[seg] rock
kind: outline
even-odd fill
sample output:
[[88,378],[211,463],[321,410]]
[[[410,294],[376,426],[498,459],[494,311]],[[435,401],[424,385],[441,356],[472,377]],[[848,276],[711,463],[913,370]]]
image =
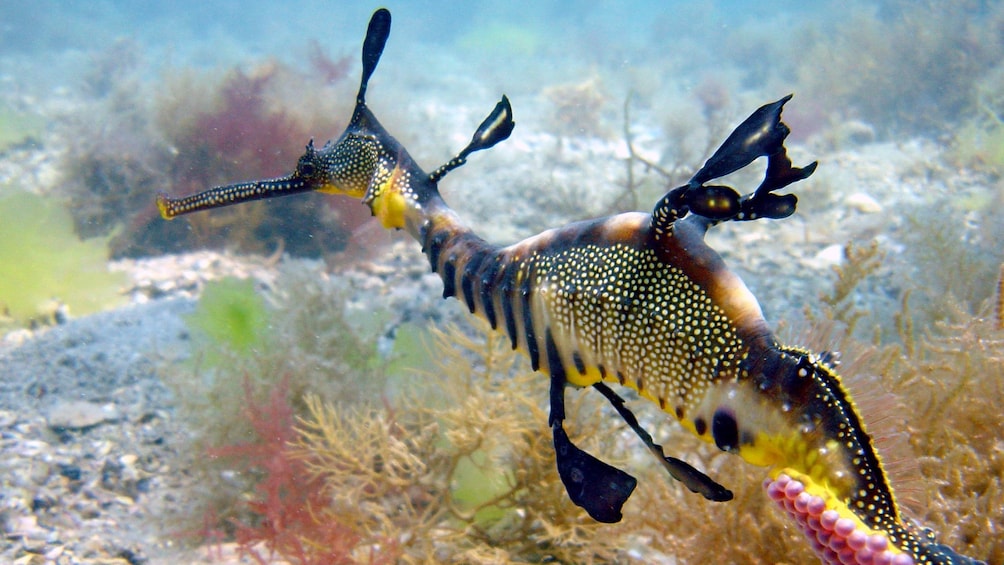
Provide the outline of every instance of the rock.
[[24,476],[32,485],[41,486],[45,484],[51,475],[51,468],[49,464],[43,461],[32,461],[24,467]]
[[82,470],[79,465],[73,464],[57,464],[60,475],[72,481],[80,481],[82,474]]
[[861,192],[857,192],[848,196],[845,200],[846,205],[862,213],[875,213],[882,212],[883,208],[881,204],[868,194]]
[[43,441],[34,439],[20,441],[17,448],[17,454],[22,457],[32,458],[47,453],[51,450],[49,444]]
[[64,546],[56,546],[49,549],[45,552],[43,556],[47,562],[51,562],[56,560],[63,554],[65,550]]
[[5,428],[9,427],[13,425],[17,422],[18,418],[17,414],[15,412],[7,410],[0,410],[0,428]]
[[56,431],[67,430],[79,430],[93,427],[105,422],[116,421],[119,417],[118,411],[113,404],[99,404],[87,401],[73,400],[75,401],[62,401],[50,407],[46,415],[46,420],[49,427]]
[[839,265],[843,263],[845,259],[844,254],[844,246],[839,244],[834,244],[826,247],[820,251],[807,262],[813,267],[817,269],[828,269]]

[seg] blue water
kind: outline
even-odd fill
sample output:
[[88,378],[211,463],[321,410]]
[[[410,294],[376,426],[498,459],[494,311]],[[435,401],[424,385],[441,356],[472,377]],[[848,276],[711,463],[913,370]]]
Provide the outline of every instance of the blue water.
[[[24,80],[71,87],[82,56],[101,52],[123,38],[134,41],[149,70],[166,66],[216,67],[269,57],[290,61],[301,55],[307,40],[316,39],[331,53],[354,52],[376,3],[308,1],[288,2],[162,2],[106,1],[100,2],[12,1],[0,3],[0,51],[5,59],[13,57],[40,62]],[[584,66],[631,65],[657,58],[670,58],[684,46],[698,48],[708,60],[735,61],[736,35],[755,34],[776,42],[787,42],[785,28],[828,27],[849,15],[842,3],[812,3],[811,8],[794,1],[758,3],[754,7],[743,2],[461,2],[412,1],[386,3],[395,16],[392,50],[440,50],[467,57],[457,49],[459,39],[486,26],[512,27],[537,36],[533,56],[551,59],[551,65],[567,65],[570,59]],[[517,77],[526,52],[492,61]]]

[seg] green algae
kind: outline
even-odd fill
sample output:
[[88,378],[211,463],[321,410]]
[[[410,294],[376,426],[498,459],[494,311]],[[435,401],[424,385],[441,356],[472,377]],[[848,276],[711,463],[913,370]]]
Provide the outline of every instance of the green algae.
[[[187,319],[187,323],[191,329],[201,332],[214,344],[225,347],[240,355],[245,355],[262,344],[266,336],[270,316],[264,300],[255,290],[253,279],[239,279],[230,277],[207,284],[195,310]],[[210,359],[211,363],[220,359]]]
[[45,125],[45,120],[40,116],[15,110],[5,105],[0,102],[0,153],[10,148],[24,144],[32,140],[40,139]]
[[107,238],[98,238],[81,241],[75,234],[70,213],[58,203],[29,193],[18,192],[0,198],[0,314],[0,325],[23,326],[50,320],[58,304],[66,305],[72,315],[85,315],[122,303],[121,290],[126,281],[124,274],[108,272]]

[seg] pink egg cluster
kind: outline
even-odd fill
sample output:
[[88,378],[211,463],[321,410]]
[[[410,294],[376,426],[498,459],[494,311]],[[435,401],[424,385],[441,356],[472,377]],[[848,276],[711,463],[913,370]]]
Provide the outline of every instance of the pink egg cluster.
[[782,473],[776,480],[767,479],[764,483],[768,496],[798,523],[799,527],[809,539],[815,551],[825,564],[886,565],[914,565],[914,558],[904,553],[895,553],[890,550],[888,538],[882,534],[869,534],[859,528],[856,521],[840,516],[836,510],[827,509],[824,499],[806,492],[804,484]]

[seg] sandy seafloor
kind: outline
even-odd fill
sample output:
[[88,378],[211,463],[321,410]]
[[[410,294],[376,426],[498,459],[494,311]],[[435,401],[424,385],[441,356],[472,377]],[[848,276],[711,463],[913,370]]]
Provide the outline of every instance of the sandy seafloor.
[[[660,3],[605,7],[592,3],[556,3],[543,8],[415,2],[392,6],[395,27],[370,90],[370,105],[420,161],[432,167],[466,142],[474,126],[503,91],[512,99],[518,126],[511,140],[471,161],[441,184],[445,197],[491,241],[509,242],[563,222],[602,212],[625,181],[622,104],[629,91],[643,99],[632,111],[631,126],[636,152],[652,161],[667,164],[665,134],[672,115],[700,112],[693,92],[713,70],[734,91],[729,120],[733,125],[759,104],[795,90],[791,113],[804,117],[813,108],[792,77],[767,76],[751,85],[729,39],[740,32],[784,43],[786,29],[827,16],[831,6],[793,11],[797,3],[779,3],[744,14],[742,6],[710,2],[660,8]],[[190,484],[187,424],[174,416],[172,395],[158,376],[165,366],[186,361],[192,349],[184,319],[206,281],[235,274],[270,282],[276,265],[265,258],[213,250],[111,263],[112,269],[128,273],[127,306],[43,328],[11,332],[0,343],[0,561],[16,563],[195,563],[209,560],[204,551],[179,541],[180,533],[163,523],[185,503]],[[86,106],[78,89],[89,58],[125,36],[141,49],[139,80],[155,81],[164,68],[252,66],[269,57],[294,61],[310,37],[334,53],[357,53],[372,6],[363,3],[307,2],[290,5],[150,6],[125,9],[116,2],[95,3],[90,10],[47,1],[32,9],[14,2],[0,9],[0,79],[5,103],[37,112],[49,120],[43,137],[0,151],[0,190],[14,180],[24,189],[58,198],[61,158],[69,143],[61,123]],[[865,121],[849,119],[804,136],[796,131],[789,146],[796,165],[819,159],[817,175],[793,188],[802,200],[799,214],[788,221],[724,226],[709,239],[757,295],[771,324],[796,317],[831,285],[845,243],[876,240],[895,256],[905,223],[897,211],[956,194],[1002,190],[995,175],[955,166],[937,137],[891,135]],[[464,314],[458,304],[441,302],[435,277],[391,275],[380,264],[419,274],[426,268],[415,244],[400,239],[363,265],[334,275],[361,289],[360,279],[406,286],[393,305],[375,299],[372,308],[403,308],[447,318]],[[568,126],[555,117],[556,84],[591,87],[599,92],[598,124]],[[904,281],[881,281],[869,307],[878,315],[895,309]],[[341,93],[349,100],[357,80],[350,77]],[[679,165],[696,170],[706,153]],[[635,175],[654,175],[638,163]]]

